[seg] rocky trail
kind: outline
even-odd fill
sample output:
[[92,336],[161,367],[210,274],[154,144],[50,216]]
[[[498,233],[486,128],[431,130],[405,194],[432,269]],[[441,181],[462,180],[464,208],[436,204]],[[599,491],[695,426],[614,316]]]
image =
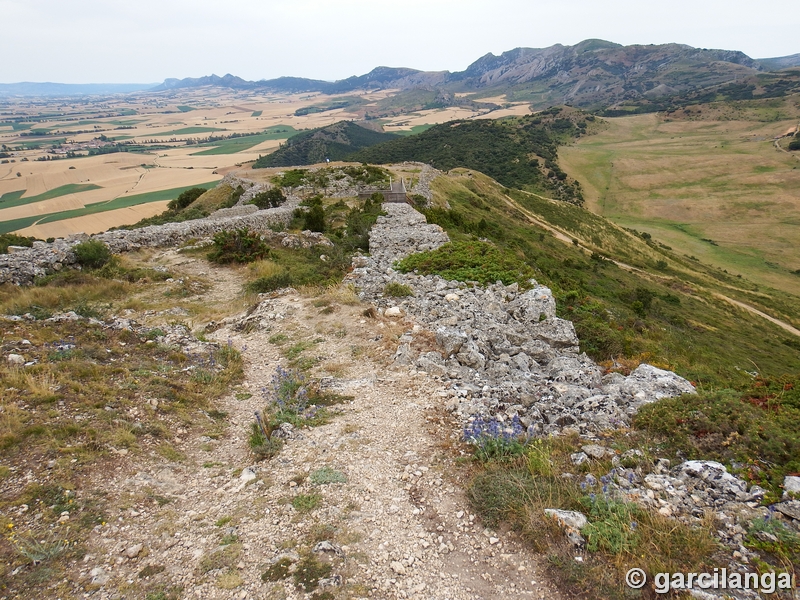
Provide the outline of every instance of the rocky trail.
[[[227,413],[225,433],[217,440],[184,432],[173,445],[187,457],[180,462],[139,459],[118,465],[113,473],[103,473],[97,483],[115,496],[107,504],[116,507],[108,524],[97,531],[82,570],[93,598],[142,598],[151,590],[181,590],[180,598],[480,598],[559,598],[559,593],[547,584],[537,559],[512,535],[486,529],[470,510],[463,491],[451,441],[459,434],[441,410],[449,395],[441,382],[411,367],[386,366],[394,349],[386,346],[391,334],[413,329],[413,322],[363,316],[365,305],[337,305],[323,312],[313,301],[290,291],[260,304],[260,325],[236,332],[236,318],[212,335],[218,342],[235,346],[244,356],[247,393],[230,394],[216,409]],[[349,398],[331,409],[334,415],[328,424],[291,432],[278,457],[256,463],[247,442],[253,415],[268,403],[262,390],[269,387],[277,366],[287,364],[275,340],[285,336],[290,343],[306,343],[314,346],[305,352],[339,375],[322,380],[327,390]],[[207,295],[222,304],[240,289],[232,272],[181,256],[181,269],[207,278],[214,285]],[[297,585],[292,572],[319,569],[308,577],[307,592]],[[313,483],[314,473],[326,473],[334,483]]]

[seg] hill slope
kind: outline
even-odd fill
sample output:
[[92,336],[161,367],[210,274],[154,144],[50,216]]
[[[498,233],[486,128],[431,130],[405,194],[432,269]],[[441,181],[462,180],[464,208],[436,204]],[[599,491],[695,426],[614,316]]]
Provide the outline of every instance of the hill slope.
[[583,202],[580,186],[560,169],[557,163],[557,149],[560,144],[583,134],[595,118],[580,111],[554,108],[536,115],[500,120],[460,120],[437,125],[419,134],[387,142],[350,155],[349,160],[382,164],[406,161],[426,162],[441,170],[464,167],[480,170],[506,186],[542,192],[579,205]]
[[306,165],[324,162],[328,159],[333,161],[343,159],[350,154],[361,149],[395,139],[397,135],[384,133],[362,127],[350,121],[341,121],[331,125],[304,132],[290,138],[275,152],[260,158],[254,163],[253,168]]

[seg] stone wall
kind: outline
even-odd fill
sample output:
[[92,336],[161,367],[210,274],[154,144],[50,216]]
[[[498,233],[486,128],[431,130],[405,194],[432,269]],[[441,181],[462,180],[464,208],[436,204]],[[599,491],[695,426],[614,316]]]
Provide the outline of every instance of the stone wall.
[[[434,249],[449,241],[445,232],[439,226],[426,224],[424,216],[408,205],[386,204],[388,216],[379,218],[370,235],[371,256],[357,258],[349,280],[356,284],[362,297],[393,313],[408,314],[435,334],[438,350],[421,354],[414,352],[414,333],[403,337],[395,360],[413,365],[449,381],[454,392],[454,412],[466,419],[477,415],[520,419],[532,434],[550,434],[569,428],[587,436],[626,424],[640,405],[665,397],[695,392],[690,383],[673,373],[643,364],[627,377],[617,374],[606,375],[587,355],[579,353],[579,342],[572,323],[556,316],[555,300],[550,289],[535,282],[528,291],[498,283],[484,288],[431,276],[398,273],[392,264],[411,253]],[[410,286],[415,296],[399,299],[382,296],[385,287],[390,281]]]
[[[713,461],[686,461],[672,467],[668,458],[646,459],[638,449],[621,454],[602,444],[602,431],[625,426],[642,405],[668,397],[696,393],[691,383],[676,374],[643,363],[628,376],[615,373],[606,374],[585,354],[581,353],[573,324],[556,316],[552,290],[533,281],[528,291],[498,283],[482,288],[433,276],[399,273],[392,267],[397,260],[410,254],[436,248],[449,241],[446,233],[408,205],[383,205],[389,215],[379,218],[370,235],[371,256],[357,256],[348,281],[356,285],[362,298],[377,305],[385,317],[405,319],[408,325],[393,360],[434,376],[448,386],[447,408],[466,426],[478,419],[521,424],[532,437],[578,433],[585,441],[581,451],[571,455],[577,473],[562,473],[563,477],[578,478],[586,492],[643,504],[665,516],[695,524],[712,514],[719,524],[716,536],[731,550],[730,569],[744,571],[753,554],[742,545],[752,519],[780,517],[796,531],[800,531],[800,502],[785,494],[783,500],[768,507],[760,505],[766,491],[727,472],[725,466]],[[601,478],[581,474],[580,465],[586,461],[611,459],[612,468]],[[383,290],[390,281],[406,285],[414,290],[414,296],[401,299],[384,296]],[[783,488],[800,491],[799,477],[787,477]],[[585,541],[579,534],[568,538],[579,546]],[[437,349],[430,350],[432,334]]]
[[19,285],[31,284],[34,279],[75,264],[74,245],[91,238],[104,241],[115,254],[145,247],[164,247],[177,246],[190,239],[206,239],[221,231],[243,228],[260,233],[268,232],[276,225],[287,225],[291,220],[293,212],[300,200],[290,196],[286,203],[278,208],[259,210],[254,205],[240,206],[218,211],[206,218],[128,230],[117,230],[91,236],[80,234],[57,240],[52,243],[35,242],[32,248],[18,249],[11,254],[0,255],[0,283],[10,282]]

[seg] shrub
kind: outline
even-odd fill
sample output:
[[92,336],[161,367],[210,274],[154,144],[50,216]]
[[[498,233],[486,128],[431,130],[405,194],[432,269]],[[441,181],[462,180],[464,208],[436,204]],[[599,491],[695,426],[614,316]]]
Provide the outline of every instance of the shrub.
[[304,230],[309,230],[315,232],[325,232],[325,215],[324,210],[321,205],[313,205],[304,215],[304,222],[303,226]]
[[292,286],[292,277],[290,273],[286,272],[282,272],[277,274],[261,277],[252,282],[247,286],[249,291],[256,293],[268,293],[280,289]]
[[75,245],[72,249],[76,257],[77,262],[80,266],[92,269],[98,269],[104,266],[111,260],[112,256],[111,252],[107,245],[99,240],[92,239]]
[[250,203],[257,206],[259,209],[276,208],[283,204],[287,198],[279,187],[275,187],[260,193],[254,196]]
[[600,496],[587,496],[581,499],[581,504],[588,514],[589,524],[581,531],[587,537],[587,549],[591,552],[602,550],[612,554],[631,553],[641,544],[641,533],[637,523],[642,521],[644,511],[634,503],[620,501]]
[[233,231],[223,231],[214,235],[214,247],[207,257],[210,261],[223,264],[230,263],[245,263],[263,259],[269,255],[269,248],[257,233],[250,232],[244,228]]
[[292,506],[299,512],[310,512],[320,505],[322,498],[319,494],[299,494],[292,499]]
[[414,295],[413,290],[407,285],[402,284],[395,282],[389,282],[384,288],[383,292],[384,296],[397,297],[406,297]]
[[31,247],[35,238],[31,237],[25,237],[10,233],[0,234],[0,254],[4,254],[8,252],[8,246],[16,246]]
[[395,268],[404,273],[416,270],[423,274],[437,274],[447,279],[462,281],[476,281],[481,284],[486,285],[501,281],[507,285],[517,282],[523,287],[529,286],[528,282],[533,276],[532,269],[508,250],[501,249],[491,243],[479,241],[467,241],[465,242],[450,242],[435,250],[411,255],[398,262]]
[[178,197],[167,204],[168,209],[176,212],[185,208],[191,204],[207,191],[205,188],[195,187],[181,193]]

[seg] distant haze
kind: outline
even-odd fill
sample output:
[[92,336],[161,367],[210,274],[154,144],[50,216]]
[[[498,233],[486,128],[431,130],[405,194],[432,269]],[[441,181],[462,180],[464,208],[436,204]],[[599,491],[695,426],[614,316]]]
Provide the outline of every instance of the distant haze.
[[487,52],[499,53],[517,47],[544,47],[558,43],[571,45],[588,38],[599,38],[623,44],[655,44],[675,42],[702,48],[739,50],[754,58],[776,57],[800,53],[800,11],[795,0],[766,0],[755,4],[738,0],[635,2],[631,0],[565,0],[545,2],[538,0],[407,0],[398,3],[381,0],[143,0],[121,3],[104,0],[0,0],[3,30],[0,40],[0,82],[125,83],[232,73],[249,80],[268,79],[285,75],[333,80],[368,72],[377,65],[402,66],[429,71],[462,69]]

